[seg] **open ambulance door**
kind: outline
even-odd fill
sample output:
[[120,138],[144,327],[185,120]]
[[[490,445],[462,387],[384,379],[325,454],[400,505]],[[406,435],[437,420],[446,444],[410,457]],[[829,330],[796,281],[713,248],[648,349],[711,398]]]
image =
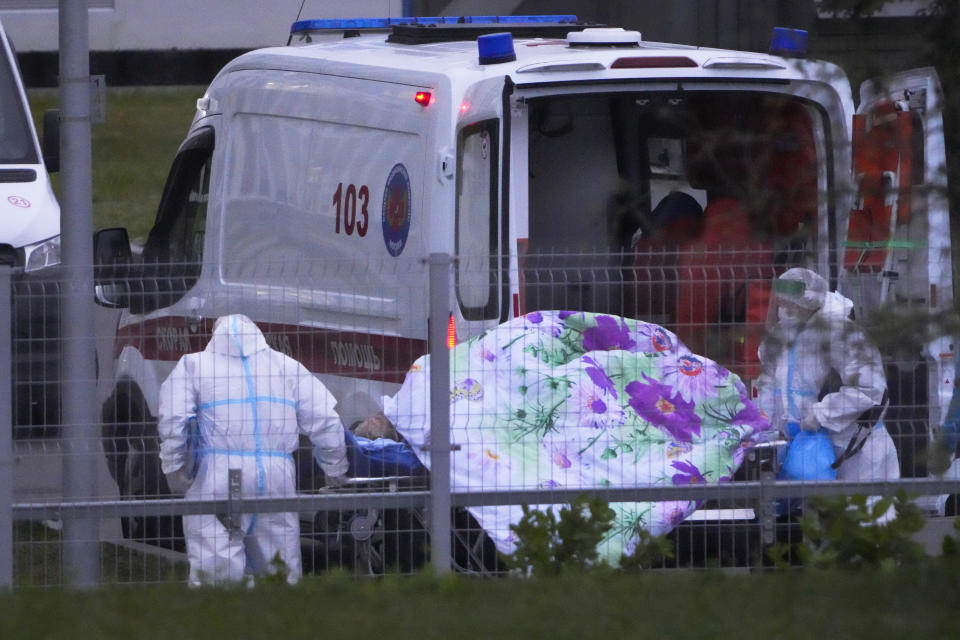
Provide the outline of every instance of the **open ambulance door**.
[[455,269],[455,337],[451,336],[451,342],[465,340],[504,320],[509,309],[504,257],[504,246],[507,230],[503,193],[508,188],[504,161],[509,135],[508,126],[503,117],[503,104],[507,91],[503,76],[482,81],[468,88],[459,106],[456,133],[455,161],[449,151],[441,153],[441,176],[452,177],[448,167],[455,168],[456,208],[454,235],[454,251],[457,258]]
[[[850,213],[843,262],[850,291],[857,304],[858,317],[865,318],[881,307],[912,317],[921,313],[935,314],[952,308],[953,289],[941,87],[934,68],[924,68],[906,71],[861,85],[859,106],[852,125],[855,200]],[[920,345],[903,345],[894,353],[884,353],[892,407],[885,421],[898,447],[904,477],[925,476],[925,448],[931,431],[940,424],[953,391],[954,355],[951,335]]]

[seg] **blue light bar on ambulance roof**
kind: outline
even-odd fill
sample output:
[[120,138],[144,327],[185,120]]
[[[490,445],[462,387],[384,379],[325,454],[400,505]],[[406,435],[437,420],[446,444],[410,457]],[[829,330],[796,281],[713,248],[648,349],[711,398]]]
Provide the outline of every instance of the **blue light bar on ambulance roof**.
[[291,27],[291,34],[315,31],[372,30],[386,30],[395,26],[410,25],[487,24],[547,24],[568,23],[573,24],[577,22],[577,15],[559,14],[557,15],[475,16],[400,17],[333,19],[313,19],[294,22]]
[[806,30],[777,27],[774,26],[769,49],[769,53],[784,57],[805,57],[807,53],[808,39],[808,34]]
[[478,53],[478,60],[480,65],[497,64],[516,60],[512,37],[510,33],[494,33],[479,36],[477,39]]

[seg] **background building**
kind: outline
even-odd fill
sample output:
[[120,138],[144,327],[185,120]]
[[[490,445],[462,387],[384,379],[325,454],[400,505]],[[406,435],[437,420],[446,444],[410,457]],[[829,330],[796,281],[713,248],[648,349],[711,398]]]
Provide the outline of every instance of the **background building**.
[[[927,35],[934,19],[925,14],[935,0],[897,0],[886,3],[881,12],[860,18],[836,17],[826,9],[849,0],[634,0],[356,0],[349,2],[326,0],[131,0],[88,0],[92,74],[106,74],[107,85],[206,84],[225,62],[246,50],[286,43],[290,25],[298,18],[320,18],[416,15],[486,15],[572,13],[587,22],[636,29],[648,40],[757,51],[766,50],[772,27],[781,26],[809,29],[811,55],[840,63],[855,82],[877,73],[925,64],[929,51]],[[56,82],[58,36],[57,15],[58,0],[0,0],[0,17],[17,48],[25,79],[29,86],[54,86]]]
[[[87,0],[89,8],[89,38],[91,54],[91,74],[106,74],[107,85],[207,84],[222,65],[243,51],[261,47],[286,44],[290,26],[302,12],[303,17],[401,16],[409,3],[404,0],[268,0]],[[0,0],[0,19],[16,47],[27,86],[55,86],[57,79],[58,21],[58,0]]]

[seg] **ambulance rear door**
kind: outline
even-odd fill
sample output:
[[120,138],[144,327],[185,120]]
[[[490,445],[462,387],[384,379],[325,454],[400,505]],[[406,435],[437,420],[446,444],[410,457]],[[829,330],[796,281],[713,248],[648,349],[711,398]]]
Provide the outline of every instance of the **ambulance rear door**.
[[[911,327],[923,326],[916,317],[928,314],[935,318],[953,309],[953,286],[946,162],[942,110],[944,97],[934,68],[919,68],[864,82],[860,88],[860,103],[853,121],[853,167],[856,195],[850,214],[843,264],[851,297],[856,299],[859,317],[867,318],[881,307],[902,315]],[[904,475],[921,472],[925,431],[939,426],[953,390],[954,354],[952,335],[930,340],[901,333],[894,341],[899,347],[885,350],[892,414],[888,414],[888,425],[899,447]]]
[[457,302],[457,338],[463,340],[507,319],[508,307],[508,284],[506,272],[506,241],[508,234],[506,195],[509,190],[507,160],[509,152],[505,143],[509,138],[509,124],[504,117],[503,104],[509,89],[503,76],[483,80],[467,88],[460,103],[456,127],[456,188],[454,250],[458,258],[455,271],[455,298]]
[[861,84],[860,105],[853,121],[853,172],[857,191],[849,222],[844,265],[849,274],[859,281],[864,305],[876,305],[887,301],[935,310],[949,308],[952,301],[952,281],[950,264],[949,220],[946,193],[946,176],[942,118],[942,94],[935,70],[929,68],[912,70]]

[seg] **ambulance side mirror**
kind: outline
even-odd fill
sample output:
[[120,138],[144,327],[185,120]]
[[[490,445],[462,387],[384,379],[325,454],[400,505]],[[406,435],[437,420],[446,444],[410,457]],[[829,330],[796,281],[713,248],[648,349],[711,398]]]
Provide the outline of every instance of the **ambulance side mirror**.
[[50,109],[43,112],[42,148],[43,160],[49,173],[58,172],[60,167],[60,110],[56,109]]
[[108,308],[126,308],[130,305],[129,282],[133,260],[133,256],[126,228],[107,228],[94,233],[94,277],[96,303]]

